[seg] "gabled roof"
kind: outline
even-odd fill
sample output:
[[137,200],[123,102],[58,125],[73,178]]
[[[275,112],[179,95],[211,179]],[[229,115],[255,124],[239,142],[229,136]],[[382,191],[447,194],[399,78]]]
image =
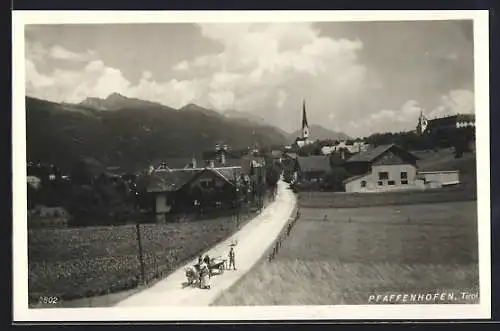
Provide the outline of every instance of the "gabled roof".
[[353,162],[372,162],[376,160],[380,156],[386,152],[391,149],[397,153],[397,154],[404,155],[405,158],[412,158],[416,160],[418,159],[416,156],[395,144],[390,144],[388,145],[380,145],[374,148],[370,149],[366,151],[355,154],[346,161],[350,163]]
[[354,180],[359,179],[371,174],[372,173],[368,172],[363,174],[352,176],[344,180],[343,179],[343,184],[345,184]]
[[293,159],[297,159],[298,155],[297,153],[289,152],[284,154],[286,155],[284,156],[286,156]]
[[333,153],[326,156],[330,157],[329,158],[330,164],[336,166],[344,165],[345,161],[341,156],[339,153]]
[[192,179],[196,175],[204,169],[183,169],[179,170],[170,171],[166,170],[156,171],[151,174],[147,188],[147,192],[169,192],[176,191],[181,188]]
[[[153,163],[153,165],[156,169],[161,163],[165,163],[168,168],[171,169],[182,169],[191,164],[192,162],[192,158],[168,158],[164,159],[158,160]],[[201,162],[198,158],[197,163]],[[201,163],[200,166],[202,166]]]
[[215,162],[215,166],[218,167],[237,167],[241,166],[242,162],[241,158],[227,158],[226,157],[225,162],[223,166],[220,162]]
[[303,172],[327,172],[331,171],[330,159],[328,155],[324,156],[323,155],[319,156],[313,156],[301,157],[297,157],[297,161],[300,169]]
[[277,157],[281,157],[283,154],[284,153],[280,150],[272,150],[271,153],[272,156]]
[[206,168],[215,172],[219,175],[225,180],[230,183],[233,184],[235,180],[236,179],[241,176],[242,172],[242,168],[240,167],[221,167],[219,168]]
[[241,167],[217,167],[215,168],[209,168],[183,169],[155,171],[149,178],[149,183],[147,187],[147,192],[173,192],[179,190],[198,176],[205,171],[209,171],[214,173],[233,186],[235,178],[238,178],[242,173]]

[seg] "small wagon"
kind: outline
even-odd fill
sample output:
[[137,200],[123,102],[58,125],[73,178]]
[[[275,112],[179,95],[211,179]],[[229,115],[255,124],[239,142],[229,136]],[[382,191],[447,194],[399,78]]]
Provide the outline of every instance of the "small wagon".
[[217,258],[211,258],[210,261],[209,266],[210,274],[213,275],[215,270],[216,272],[217,270],[217,274],[222,274],[226,268],[226,266],[227,260],[220,257],[215,257]]

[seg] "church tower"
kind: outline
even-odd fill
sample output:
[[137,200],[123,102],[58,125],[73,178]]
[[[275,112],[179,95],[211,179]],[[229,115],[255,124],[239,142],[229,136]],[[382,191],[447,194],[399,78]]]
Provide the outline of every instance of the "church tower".
[[309,128],[307,120],[305,105],[305,99],[303,102],[303,108],[302,127],[302,139],[304,140],[308,140],[309,136]]
[[421,109],[420,115],[418,120],[417,129],[417,133],[421,135],[424,134],[427,128],[428,122],[427,118],[423,115],[423,111]]

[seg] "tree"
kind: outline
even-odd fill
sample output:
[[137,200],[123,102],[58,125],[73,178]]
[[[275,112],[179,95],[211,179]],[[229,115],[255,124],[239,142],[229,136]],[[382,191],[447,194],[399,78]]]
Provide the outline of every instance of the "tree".
[[327,174],[325,176],[325,188],[329,190],[338,191],[344,191],[344,188],[343,181],[348,178],[348,172],[342,167],[333,167],[331,171]]
[[277,163],[273,162],[267,167],[266,172],[266,180],[268,187],[273,193],[274,194],[275,193],[277,188],[277,184],[280,178],[282,170],[280,166]]
[[92,176],[89,165],[83,160],[80,160],[80,161],[74,164],[72,168],[70,176],[71,178],[72,183],[79,185],[90,185],[92,181]]
[[27,205],[28,209],[30,209],[34,208],[39,201],[38,190],[31,185],[32,184],[27,183]]

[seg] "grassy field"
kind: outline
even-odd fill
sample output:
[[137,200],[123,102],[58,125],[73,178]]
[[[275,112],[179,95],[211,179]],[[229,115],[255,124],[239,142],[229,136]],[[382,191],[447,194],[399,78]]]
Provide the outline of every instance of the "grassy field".
[[[453,290],[454,297],[444,302],[464,303],[460,296],[461,291],[478,292],[478,253],[476,201],[463,202],[399,205],[350,209],[301,208],[301,215],[290,235],[284,242],[275,260],[259,265],[216,301],[214,305],[299,305],[368,304],[369,295],[428,293]],[[413,302],[418,303],[435,303],[431,302]]]
[[477,195],[475,190],[460,188],[442,188],[419,191],[401,191],[373,193],[356,193],[334,192],[301,192],[297,195],[300,206],[307,208],[345,208],[368,207],[392,205],[402,205],[415,204],[444,202],[467,201],[476,200]]
[[[41,296],[57,297],[62,301],[107,294],[134,288],[138,286],[140,279],[140,264],[138,256],[138,244],[135,225],[124,226],[53,229],[33,229],[28,232],[29,276],[29,300],[31,304],[36,304]],[[235,221],[226,217],[192,222],[165,224],[145,224],[140,227],[145,267],[146,280],[150,281],[167,275],[181,265],[227,237],[237,229]],[[250,213],[242,215],[240,227],[254,215]]]

